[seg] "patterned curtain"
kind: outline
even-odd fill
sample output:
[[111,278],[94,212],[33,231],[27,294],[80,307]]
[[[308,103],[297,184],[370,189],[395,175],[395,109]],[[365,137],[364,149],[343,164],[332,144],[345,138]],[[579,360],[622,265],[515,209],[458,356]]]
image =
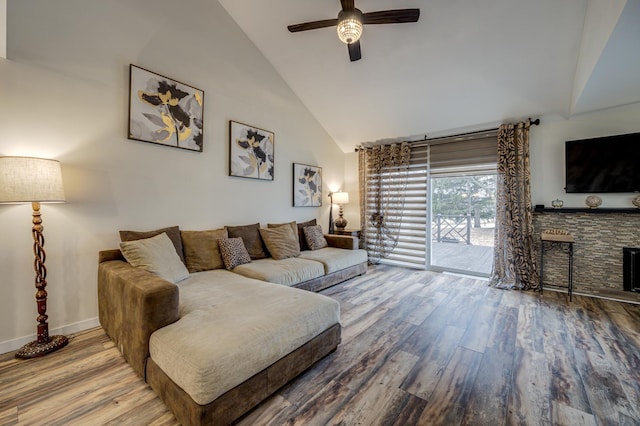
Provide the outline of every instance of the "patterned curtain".
[[397,245],[405,198],[405,194],[408,176],[410,156],[410,145],[406,141],[400,144],[380,145],[369,147],[359,147],[359,176],[361,231],[362,244],[368,253],[370,264],[377,264],[391,253]]
[[496,287],[508,289],[535,290],[539,289],[539,276],[537,270],[533,239],[532,207],[530,183],[529,136],[530,122],[514,124],[507,124],[500,126],[498,136],[498,156],[497,201],[493,271],[490,284]]

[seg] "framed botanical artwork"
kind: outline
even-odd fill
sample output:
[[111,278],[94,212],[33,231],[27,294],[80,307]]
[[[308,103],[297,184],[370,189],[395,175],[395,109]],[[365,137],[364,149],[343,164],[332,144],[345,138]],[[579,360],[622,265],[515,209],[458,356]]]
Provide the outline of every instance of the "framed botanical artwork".
[[322,205],[322,168],[305,164],[293,163],[293,207],[317,207]]
[[269,131],[230,120],[230,126],[229,175],[233,176],[263,180],[268,180],[272,181],[274,178],[274,133]]
[[130,68],[130,88],[128,138],[141,141],[201,152],[203,151],[203,119],[204,95],[203,91],[136,66],[131,63]]

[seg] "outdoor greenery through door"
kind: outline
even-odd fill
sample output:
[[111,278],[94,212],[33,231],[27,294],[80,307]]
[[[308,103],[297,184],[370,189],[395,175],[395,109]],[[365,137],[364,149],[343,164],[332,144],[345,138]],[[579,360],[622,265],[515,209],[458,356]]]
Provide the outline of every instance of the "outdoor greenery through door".
[[496,200],[496,174],[482,174],[431,176],[431,253],[430,264],[432,268],[488,276],[491,272],[493,253]]

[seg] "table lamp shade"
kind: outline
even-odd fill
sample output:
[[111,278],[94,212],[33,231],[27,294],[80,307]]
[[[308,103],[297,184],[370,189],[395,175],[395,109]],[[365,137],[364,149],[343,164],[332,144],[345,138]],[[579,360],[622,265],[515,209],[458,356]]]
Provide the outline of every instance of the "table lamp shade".
[[65,197],[61,172],[60,164],[57,160],[27,157],[0,157],[0,203],[13,203],[36,202],[48,203],[65,202]]
[[334,192],[332,195],[332,203],[335,204],[348,204],[349,202],[349,196],[348,192]]

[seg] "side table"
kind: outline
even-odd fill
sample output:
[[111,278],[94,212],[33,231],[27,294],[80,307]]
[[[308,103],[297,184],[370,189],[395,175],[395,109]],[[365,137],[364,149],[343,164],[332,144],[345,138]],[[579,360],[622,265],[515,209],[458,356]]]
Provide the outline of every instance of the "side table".
[[546,230],[541,233],[541,252],[540,275],[540,287],[541,293],[543,292],[544,280],[544,253],[554,248],[558,248],[561,251],[568,254],[568,289],[569,301],[572,301],[573,279],[573,245],[575,241],[572,235],[567,231],[556,229],[549,229],[551,230]]
[[361,232],[359,229],[341,229],[335,228],[334,232],[333,233],[337,235],[345,235],[352,236],[358,238],[360,238]]

